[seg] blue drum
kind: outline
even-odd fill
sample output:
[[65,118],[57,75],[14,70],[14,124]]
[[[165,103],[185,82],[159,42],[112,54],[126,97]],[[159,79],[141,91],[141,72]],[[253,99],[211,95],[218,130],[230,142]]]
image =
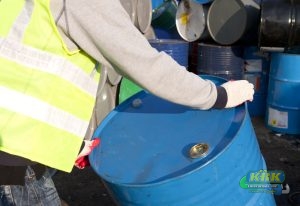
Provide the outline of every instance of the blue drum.
[[258,47],[254,46],[245,46],[244,49],[244,57],[245,65],[244,78],[253,84],[255,90],[254,97],[253,101],[248,103],[248,110],[251,117],[260,116],[264,117],[266,113],[266,103],[268,87],[268,79],[270,64],[270,55],[266,52],[260,51]]
[[300,95],[298,95],[300,88],[300,54],[276,53],[272,53],[271,57],[271,61],[269,79],[267,102],[267,108],[266,123],[267,127],[273,131],[280,133],[287,134],[300,134],[300,129],[299,125],[300,119]]
[[183,40],[167,39],[151,39],[153,40],[149,40],[150,45],[159,51],[160,52],[162,51],[166,53],[172,57],[178,64],[187,68],[189,66],[188,65],[189,43]]
[[165,29],[163,30],[169,30],[175,27],[176,27],[175,23],[177,7],[178,7],[177,2],[173,0],[167,0],[163,1],[159,0],[161,1],[152,1],[152,19],[151,24],[155,30],[155,28]]
[[152,3],[152,9],[154,10],[160,7],[164,2],[164,0],[153,0],[151,1]]
[[[275,205],[273,194],[262,192],[254,193],[249,191],[245,183],[245,178],[250,171],[266,170],[266,166],[257,141],[247,110],[246,104],[230,109],[201,111],[175,104],[141,91],[125,101],[113,110],[96,130],[95,136],[102,138],[101,145],[90,154],[90,161],[93,169],[103,180],[111,195],[118,205],[129,206],[135,205],[144,206],[148,205],[155,206],[188,206],[229,205],[233,206],[250,205],[261,205],[266,206]],[[224,79],[211,76],[201,76],[218,84],[225,83]]]
[[214,0],[192,0],[200,4],[207,4],[212,2]]
[[226,46],[216,44],[206,43],[198,43],[197,73],[200,74],[206,74],[213,75],[224,78],[228,80],[237,80],[244,79],[244,67],[243,50],[243,46],[238,45]]
[[172,28],[167,30],[159,28],[154,28],[154,31],[156,39],[175,39],[182,40],[182,39],[176,27],[174,27]]

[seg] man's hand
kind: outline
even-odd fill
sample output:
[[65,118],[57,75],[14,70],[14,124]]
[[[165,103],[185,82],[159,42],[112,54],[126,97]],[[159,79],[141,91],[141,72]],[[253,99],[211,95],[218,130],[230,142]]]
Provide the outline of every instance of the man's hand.
[[227,103],[225,107],[225,108],[229,108],[237,106],[245,102],[246,101],[251,101],[253,100],[254,90],[254,85],[246,80],[238,80],[234,81],[229,81],[221,85],[223,87],[224,87],[227,93]]

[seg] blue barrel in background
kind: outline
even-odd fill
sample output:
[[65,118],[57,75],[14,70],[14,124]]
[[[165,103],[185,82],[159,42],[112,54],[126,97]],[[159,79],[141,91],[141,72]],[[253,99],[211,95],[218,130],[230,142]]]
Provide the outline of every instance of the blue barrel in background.
[[243,46],[225,46],[213,44],[199,43],[198,46],[198,59],[197,70],[198,74],[206,74],[218,76],[224,78],[228,80],[236,80],[244,78],[244,67],[243,50]]
[[200,4],[205,4],[210,3],[214,0],[192,0]]
[[156,10],[158,8],[163,4],[165,0],[152,0],[152,10]]
[[151,39],[153,40],[149,40],[149,42],[151,45],[151,46],[155,48],[159,51],[163,51],[169,55],[178,63],[182,66],[186,67],[187,69],[188,65],[189,45],[189,43],[183,40],[167,39]]
[[[250,192],[247,188],[241,186],[246,175],[251,171],[257,171],[266,169],[265,161],[260,151],[257,139],[248,114],[246,103],[235,108],[219,110],[198,110],[172,103],[142,91],[128,99],[113,110],[103,121],[96,131],[94,135],[101,138],[101,146],[95,148],[89,157],[93,169],[102,179],[106,187],[117,204],[122,206],[137,205],[143,206],[147,205],[164,206],[188,206],[229,205],[233,206],[254,205],[275,206],[274,195],[263,192],[257,193]],[[210,76],[201,76],[219,85],[227,81],[221,78]]]
[[266,112],[266,104],[268,88],[268,79],[270,63],[270,57],[269,53],[258,50],[260,49],[256,46],[245,46],[244,49],[244,57],[245,65],[244,78],[253,84],[255,89],[254,98],[252,102],[248,102],[248,110],[251,117],[258,116],[265,116]]
[[174,27],[172,28],[167,30],[159,28],[154,28],[154,32],[157,39],[175,39],[175,40],[177,39],[182,40],[182,39],[176,27]]
[[271,57],[271,61],[269,79],[267,102],[266,126],[270,129],[276,132],[286,134],[300,134],[300,97],[299,93],[300,89],[300,54],[276,53],[272,53]]
[[176,27],[175,23],[177,8],[178,6],[176,1],[172,0],[158,1],[154,1],[152,0],[152,19],[151,24],[153,27],[154,28],[159,28],[167,30],[171,29],[175,27]]
[[178,6],[178,2],[174,0],[152,0],[152,16],[151,25],[154,31],[155,35],[157,39],[182,39],[176,27],[176,14]]

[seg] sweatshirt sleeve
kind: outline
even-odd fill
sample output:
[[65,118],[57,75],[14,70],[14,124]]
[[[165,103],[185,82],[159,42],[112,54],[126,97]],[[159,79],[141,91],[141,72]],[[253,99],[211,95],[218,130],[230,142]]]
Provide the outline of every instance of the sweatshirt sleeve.
[[67,21],[66,25],[67,32],[71,39],[82,49],[102,64],[111,65],[122,75],[130,79],[151,93],[172,102],[200,109],[209,109],[213,107],[219,108],[224,106],[224,102],[227,101],[227,95],[225,101],[222,95],[218,96],[219,90],[213,82],[201,78],[193,73],[186,70],[186,68],[180,65],[168,55],[163,52],[159,52],[151,46],[147,40],[132,23],[129,16],[122,6],[119,0],[72,0],[67,2],[65,14]]

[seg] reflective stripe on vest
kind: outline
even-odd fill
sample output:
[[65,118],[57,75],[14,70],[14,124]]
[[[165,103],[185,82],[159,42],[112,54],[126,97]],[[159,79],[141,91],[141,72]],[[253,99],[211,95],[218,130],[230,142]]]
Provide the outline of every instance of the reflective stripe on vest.
[[81,51],[69,51],[62,40],[56,27],[49,8],[49,0],[1,0],[0,5],[0,13],[7,13],[7,15],[16,14],[11,16],[15,21],[5,18],[0,21],[8,20],[0,30],[0,138],[0,150],[32,160],[67,172],[71,171],[88,126],[95,100],[97,89],[97,79],[92,76],[95,66],[95,61],[87,55]]

